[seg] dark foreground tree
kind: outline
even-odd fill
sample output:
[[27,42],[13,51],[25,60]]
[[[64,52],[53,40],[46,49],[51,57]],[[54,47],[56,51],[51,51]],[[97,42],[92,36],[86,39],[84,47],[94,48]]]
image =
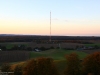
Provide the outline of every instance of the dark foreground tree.
[[22,65],[17,65],[14,70],[14,75],[22,75],[22,71],[23,67]]
[[36,60],[32,59],[30,60],[29,60],[23,70],[23,75],[37,75],[37,67]]
[[77,54],[75,53],[71,53],[70,55],[66,55],[67,64],[66,68],[64,72],[65,75],[80,75],[80,61]]
[[10,70],[11,65],[8,63],[4,63],[3,65],[2,63],[1,70],[3,72],[9,72]]
[[49,58],[48,58],[40,57],[42,58],[38,58],[37,61],[37,72],[38,74],[36,75],[59,75],[57,70],[54,64],[53,59]]
[[23,71],[23,75],[59,75],[57,70],[52,59],[50,58],[46,58],[42,57],[37,59],[36,60],[32,59],[29,61],[28,62]]
[[82,65],[83,66],[82,69],[83,73],[86,74],[90,73],[94,75],[100,75],[100,52],[96,52],[94,53],[89,55],[83,60]]

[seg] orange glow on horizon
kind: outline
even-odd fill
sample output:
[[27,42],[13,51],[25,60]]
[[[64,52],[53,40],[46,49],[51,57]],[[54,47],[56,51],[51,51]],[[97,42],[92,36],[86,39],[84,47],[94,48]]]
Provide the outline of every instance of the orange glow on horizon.
[[[50,28],[49,21],[44,21],[46,22],[42,21],[36,21],[22,20],[0,20],[0,34],[30,34],[45,35],[49,35],[50,33]],[[80,26],[80,23],[70,23],[72,22],[68,23],[64,22],[63,23],[61,22],[53,22],[51,26],[52,27],[51,30],[51,34],[54,35],[83,35],[87,34],[85,35],[92,34],[90,35],[95,34],[99,34],[100,30],[99,31],[100,26],[96,25],[90,25],[90,24],[88,25],[84,24],[86,25],[82,24]]]

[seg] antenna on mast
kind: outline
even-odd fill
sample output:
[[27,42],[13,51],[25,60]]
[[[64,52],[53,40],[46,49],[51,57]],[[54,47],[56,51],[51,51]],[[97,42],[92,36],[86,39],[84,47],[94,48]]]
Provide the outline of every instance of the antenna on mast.
[[51,10],[50,12],[50,43],[51,41]]

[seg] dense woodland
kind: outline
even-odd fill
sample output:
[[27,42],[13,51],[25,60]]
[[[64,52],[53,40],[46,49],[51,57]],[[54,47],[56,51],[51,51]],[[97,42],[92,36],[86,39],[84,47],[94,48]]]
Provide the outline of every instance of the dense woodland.
[[[49,41],[50,37],[48,36],[41,36],[27,35],[16,35],[14,36],[0,36],[0,42],[36,42]],[[62,42],[71,41],[84,40],[100,40],[100,37],[86,36],[53,36],[51,37],[52,41],[57,41]]]
[[[50,39],[49,41],[50,37],[48,36],[42,36],[28,35],[7,35],[3,36],[5,35],[0,35],[0,41],[1,45],[0,43],[0,49],[2,49],[2,51],[7,51],[18,50],[22,50],[31,51],[37,48],[43,51],[44,50],[52,49],[57,48],[58,48],[60,47],[56,45],[60,43],[62,44],[63,43],[71,43],[86,44],[92,44],[95,42],[93,41],[99,42],[100,41],[100,37],[86,36],[52,36],[51,39],[52,39],[50,43]],[[66,44],[61,46],[64,46],[63,49],[72,50],[74,50],[80,47],[80,45],[76,45],[75,47],[69,48],[68,48]],[[7,48],[6,45],[6,43],[12,43],[10,42],[14,43],[12,42],[17,42],[15,43],[19,42],[19,44],[12,44],[14,45],[10,48]],[[27,43],[33,43],[31,45],[33,46],[28,46],[24,44],[20,44],[20,42]],[[95,45],[94,48],[91,49],[99,49],[99,46]],[[47,47],[46,43],[47,44],[48,44],[49,47]],[[81,44],[81,49],[83,47]],[[55,45],[50,45],[50,44],[54,44]],[[1,44],[4,43],[5,45]],[[44,46],[45,44],[46,46]]]

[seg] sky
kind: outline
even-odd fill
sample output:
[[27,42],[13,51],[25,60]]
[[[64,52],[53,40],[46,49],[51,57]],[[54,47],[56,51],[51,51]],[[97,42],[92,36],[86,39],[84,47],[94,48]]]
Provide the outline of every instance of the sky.
[[51,35],[56,35],[73,36],[100,36],[100,0],[0,0],[0,34],[15,34],[40,35],[49,35],[50,33],[50,10],[51,12]]

